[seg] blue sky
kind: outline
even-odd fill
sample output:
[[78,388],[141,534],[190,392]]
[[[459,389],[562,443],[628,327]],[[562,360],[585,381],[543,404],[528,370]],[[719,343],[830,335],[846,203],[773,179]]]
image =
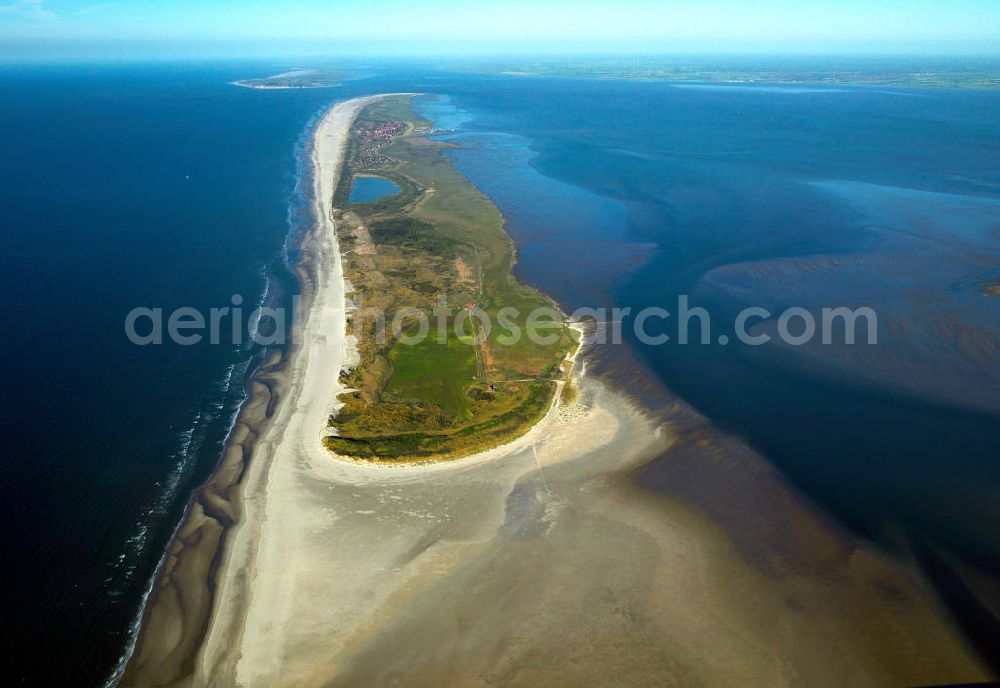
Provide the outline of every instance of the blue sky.
[[626,0],[612,1],[508,0],[504,1],[412,0],[301,1],[275,0],[0,0],[0,53],[25,45],[47,46],[54,50],[70,45],[158,45],[193,51],[230,45],[234,51],[265,54],[272,50],[338,53],[362,52],[486,52],[523,51],[574,52],[687,51],[774,52],[974,52],[1000,54],[1000,0]]

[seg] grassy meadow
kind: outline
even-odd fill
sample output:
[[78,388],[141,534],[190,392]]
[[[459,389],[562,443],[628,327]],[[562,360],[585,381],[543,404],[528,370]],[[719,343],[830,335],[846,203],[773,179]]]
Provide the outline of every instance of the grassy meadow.
[[[526,431],[544,414],[563,375],[562,364],[577,340],[553,302],[541,292],[517,282],[511,273],[516,253],[497,207],[453,167],[443,152],[453,144],[435,141],[426,135],[432,123],[415,117],[409,95],[380,100],[361,113],[352,130],[343,172],[334,200],[346,275],[356,291],[349,295],[358,307],[349,318],[349,330],[357,337],[361,363],[341,376],[350,391],[341,396],[344,406],[330,419],[331,433],[325,443],[335,452],[353,457],[384,461],[430,460],[464,455],[511,440]],[[356,175],[376,175],[400,185],[398,194],[364,203],[349,203],[350,188]],[[428,314],[430,333],[416,344],[411,339],[418,329],[412,309]],[[530,311],[545,309],[534,331],[548,338],[541,344],[526,336]],[[446,329],[439,333],[434,308],[447,309]],[[487,334],[479,317],[484,314],[493,326]]]

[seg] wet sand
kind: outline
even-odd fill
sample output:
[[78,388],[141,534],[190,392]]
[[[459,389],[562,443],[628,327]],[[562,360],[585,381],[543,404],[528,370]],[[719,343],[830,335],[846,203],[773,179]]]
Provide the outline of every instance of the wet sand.
[[332,109],[317,129],[315,151],[319,228],[303,244],[301,324],[288,360],[276,359],[262,373],[217,475],[197,495],[154,588],[123,685],[248,686],[414,686],[801,685],[820,686],[907,685],[977,680],[984,672],[907,577],[865,549],[842,545],[819,516],[782,488],[775,475],[752,461],[713,460],[706,452],[695,453],[724,488],[715,498],[741,503],[726,491],[768,484],[752,535],[779,564],[784,537],[794,537],[795,564],[768,571],[750,557],[737,522],[726,529],[691,502],[656,494],[635,485],[632,477],[654,458],[669,468],[673,450],[691,475],[691,433],[675,431],[596,378],[578,373],[579,399],[570,407],[556,405],[528,435],[498,450],[446,463],[388,467],[336,460],[320,444],[346,354],[344,285],[334,228],[327,212],[349,123],[363,101],[349,101]]
[[220,464],[208,482],[196,491],[184,520],[175,535],[146,602],[135,645],[120,682],[121,686],[202,685],[206,679],[198,675],[197,662],[225,586],[236,579],[245,579],[241,564],[232,560],[249,554],[233,547],[232,541],[239,532],[251,529],[264,515],[256,511],[256,500],[265,488],[270,465],[289,443],[284,442],[290,419],[298,419],[301,408],[308,406],[314,426],[310,437],[298,436],[298,441],[319,451],[324,421],[338,391],[338,374],[344,359],[344,284],[329,205],[335,187],[344,145],[353,117],[371,98],[359,98],[332,106],[316,128],[312,149],[315,199],[326,199],[326,209],[316,208],[317,223],[312,232],[303,238],[297,272],[302,289],[288,351],[274,353],[255,375]]

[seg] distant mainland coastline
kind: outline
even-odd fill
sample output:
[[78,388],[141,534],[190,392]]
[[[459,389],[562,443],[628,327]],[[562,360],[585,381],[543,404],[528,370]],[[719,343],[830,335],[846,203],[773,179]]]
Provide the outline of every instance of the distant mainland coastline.
[[539,58],[490,58],[470,59],[454,69],[462,72],[523,77],[554,76],[558,77],[652,81],[671,81],[727,85],[805,85],[957,88],[1000,89],[1000,61],[992,57],[942,57],[916,63],[910,59],[888,56],[851,57],[821,56],[791,58],[786,56],[664,56],[615,56],[581,59],[559,56]]

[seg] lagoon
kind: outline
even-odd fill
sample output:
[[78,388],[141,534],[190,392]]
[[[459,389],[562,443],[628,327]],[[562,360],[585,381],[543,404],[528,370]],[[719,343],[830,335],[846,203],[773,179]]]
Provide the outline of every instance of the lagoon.
[[389,196],[394,195],[400,191],[400,187],[396,184],[386,179],[379,177],[357,177],[354,181],[351,193],[349,199],[350,203],[371,202]]

